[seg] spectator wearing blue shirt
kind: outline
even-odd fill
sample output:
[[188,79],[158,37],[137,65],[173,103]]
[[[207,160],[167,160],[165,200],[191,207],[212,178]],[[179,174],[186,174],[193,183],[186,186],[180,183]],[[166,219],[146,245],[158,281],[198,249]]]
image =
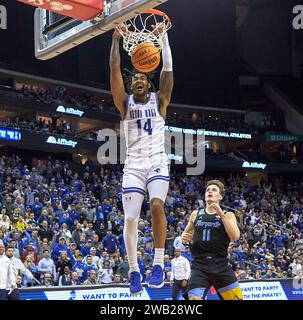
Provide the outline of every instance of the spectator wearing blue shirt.
[[153,242],[153,239],[151,235],[149,230],[147,228],[144,233],[144,238],[143,238],[144,240],[145,245],[147,242]]
[[71,186],[75,187],[76,191],[81,191],[84,185],[83,182],[78,179],[78,173],[75,173],[73,179],[70,184]]
[[85,242],[87,243],[83,246],[82,245],[81,252],[84,257],[85,257],[90,254],[90,250],[92,247],[92,241],[93,240],[89,239]]
[[186,258],[189,262],[192,262],[192,254],[190,250],[190,248],[187,244],[185,247],[185,251],[181,252],[181,255]]
[[43,204],[39,201],[39,197],[35,197],[34,204],[33,202],[32,208],[31,208],[35,215],[35,218],[38,219],[38,218],[41,214],[43,208]]
[[102,208],[103,208],[104,219],[107,220],[107,216],[108,216],[111,211],[112,213],[112,206],[111,206],[109,201],[105,199],[103,202]]
[[167,224],[168,226],[173,225],[175,225],[176,219],[176,218],[173,211],[171,211],[167,217]]
[[78,220],[79,222],[80,216],[80,215],[78,211],[76,211],[76,206],[73,202],[72,204],[68,206],[67,211],[69,215],[69,216],[73,221]]
[[85,280],[86,280],[88,275],[87,273],[87,269],[86,265],[82,262],[83,256],[80,252],[77,257],[77,261],[75,263],[72,268],[72,271],[78,272],[77,273],[82,284]]
[[39,249],[38,248],[38,230],[36,229],[31,230],[31,234],[30,234],[29,230],[30,229],[24,231],[24,232],[26,236],[26,240],[25,238],[23,242],[24,244],[24,248],[26,248],[28,246],[30,242],[33,243],[34,247],[36,253],[38,253]]
[[266,242],[263,242],[261,246],[257,247],[258,255],[258,259],[265,258],[268,252],[267,246]]
[[73,221],[72,219],[67,212],[64,212],[61,218],[59,218],[59,224],[61,227],[63,223],[66,223],[70,229],[71,225],[72,227]]
[[266,273],[269,268],[267,264],[265,259],[263,257],[262,259],[261,257],[259,266],[261,267],[262,271],[264,271]]
[[56,207],[59,202],[60,204],[61,198],[62,197],[58,194],[58,190],[56,189],[54,189],[51,195],[51,203],[54,209]]
[[51,256],[55,263],[58,261],[62,252],[66,252],[69,257],[71,257],[71,253],[66,244],[65,243],[65,238],[61,236],[59,239],[59,243],[55,243],[52,251]]
[[280,230],[276,230],[274,236],[272,238],[272,244],[275,249],[276,253],[281,249],[285,247],[284,246],[285,240],[289,239],[286,237],[288,236],[282,235]]
[[60,227],[59,222],[57,221],[53,223],[52,232],[58,234],[59,234],[61,230]]
[[126,254],[126,248],[125,244],[124,237],[123,233],[124,225],[120,225],[119,228],[119,235],[117,236],[117,240],[119,243],[120,250],[120,254],[121,256],[125,256]]
[[195,187],[193,183],[191,182],[187,184],[185,188],[185,193],[186,195],[190,195],[194,193],[195,189]]
[[102,242],[104,250],[105,250],[109,253],[113,253],[117,251],[119,248],[119,244],[115,236],[112,235],[112,231],[110,230],[108,230],[106,235],[103,239]]
[[4,240],[5,244],[8,244],[10,240],[15,240],[16,244],[16,249],[18,249],[21,256],[26,246],[24,245],[24,241],[22,240],[21,233],[18,231],[13,231],[9,233],[8,232],[6,239]]
[[45,209],[43,209],[40,216],[38,217],[37,222],[38,225],[41,225],[43,221],[47,221],[49,224],[50,220],[48,216],[48,211]]
[[59,204],[57,207],[57,210],[55,210],[55,214],[56,218],[61,219],[59,218],[63,217],[63,215],[65,212],[62,207],[63,206]]
[[97,268],[95,264],[93,263],[93,259],[91,255],[87,255],[85,258],[86,271],[88,275],[90,271],[93,270],[97,270]]

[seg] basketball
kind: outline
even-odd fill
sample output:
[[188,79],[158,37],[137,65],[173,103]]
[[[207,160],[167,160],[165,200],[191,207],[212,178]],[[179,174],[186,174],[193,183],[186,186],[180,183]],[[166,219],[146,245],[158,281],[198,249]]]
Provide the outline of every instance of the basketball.
[[160,54],[159,49],[155,47],[152,43],[142,43],[135,48],[131,56],[131,60],[134,67],[137,71],[145,73],[149,73],[157,68],[160,62]]

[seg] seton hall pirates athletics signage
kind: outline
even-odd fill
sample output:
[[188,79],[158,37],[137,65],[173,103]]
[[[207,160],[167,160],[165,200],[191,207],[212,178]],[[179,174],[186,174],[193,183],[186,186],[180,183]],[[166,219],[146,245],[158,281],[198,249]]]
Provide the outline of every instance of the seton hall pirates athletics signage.
[[199,130],[182,128],[170,126],[165,126],[165,130],[170,132],[174,132],[186,134],[195,135],[200,135],[216,137],[230,138],[251,140],[252,138],[252,134],[248,133],[227,132],[216,131],[212,131],[201,129]]

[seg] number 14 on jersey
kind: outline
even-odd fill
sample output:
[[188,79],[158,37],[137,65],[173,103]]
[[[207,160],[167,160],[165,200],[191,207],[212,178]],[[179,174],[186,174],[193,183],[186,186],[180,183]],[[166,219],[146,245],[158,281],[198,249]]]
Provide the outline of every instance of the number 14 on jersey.
[[[144,123],[143,130],[147,132],[148,132],[149,135],[152,135],[153,127],[152,129],[151,119],[146,119],[148,120]],[[142,135],[142,121],[143,120],[139,119],[136,121],[138,130],[139,131],[139,135]]]

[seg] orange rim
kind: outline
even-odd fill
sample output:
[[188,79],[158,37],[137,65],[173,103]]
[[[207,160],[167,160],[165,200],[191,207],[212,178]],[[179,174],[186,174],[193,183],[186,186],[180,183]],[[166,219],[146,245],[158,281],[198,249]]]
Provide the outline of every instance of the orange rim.
[[147,14],[153,14],[164,17],[168,19],[169,22],[170,20],[169,16],[165,13],[159,10],[155,9],[150,9],[144,12]]

